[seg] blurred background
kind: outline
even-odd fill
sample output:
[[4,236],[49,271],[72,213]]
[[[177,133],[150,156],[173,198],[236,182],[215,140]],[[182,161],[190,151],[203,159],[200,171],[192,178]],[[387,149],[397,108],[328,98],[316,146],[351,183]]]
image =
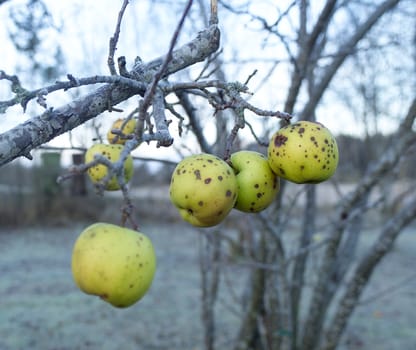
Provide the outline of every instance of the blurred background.
[[[305,289],[294,319],[306,320],[310,298],[319,278],[320,250],[311,250],[301,280],[294,280],[296,253],[306,243],[323,247],[340,222],[339,211],[361,184],[405,136],[414,141],[383,168],[381,175],[352,207],[339,250],[338,272],[330,276],[340,292],[327,297],[328,310],[322,328],[329,327],[342,293],[359,262],[366,257],[392,217],[400,215],[415,198],[416,144],[415,127],[399,130],[416,91],[416,9],[412,0],[342,1],[264,1],[236,0],[219,2],[221,45],[219,55],[172,76],[171,81],[190,81],[202,79],[248,82],[247,101],[261,109],[287,111],[297,119],[318,120],[335,134],[341,155],[337,172],[331,180],[315,186],[284,183],[279,199],[261,215],[247,215],[234,211],[217,227],[201,231],[183,222],[169,200],[169,181],[177,160],[205,149],[194,131],[200,128],[204,142],[213,154],[223,155],[226,138],[235,121],[231,111],[216,113],[201,95],[191,96],[198,123],[197,129],[177,96],[166,96],[167,103],[185,118],[183,124],[175,114],[168,114],[174,145],[166,149],[144,144],[133,151],[135,173],[129,187],[139,228],[153,240],[158,258],[158,268],[153,287],[143,300],[127,310],[117,310],[95,298],[82,294],[72,282],[70,263],[73,243],[83,228],[97,220],[120,224],[123,199],[118,191],[99,196],[84,173],[60,183],[55,181],[74,165],[83,164],[85,149],[104,137],[113,121],[137,108],[137,97],[118,105],[124,112],[107,112],[31,152],[34,160],[18,159],[0,168],[0,350],[15,349],[242,349],[277,350],[268,344],[270,334],[285,339],[294,334],[282,328],[274,329],[276,315],[268,313],[281,289],[276,260],[279,243],[284,247],[290,292],[295,296],[299,284]],[[0,70],[18,76],[24,88],[31,90],[65,79],[68,73],[78,78],[107,74],[108,39],[113,35],[122,1],[0,0]],[[416,349],[416,274],[416,229],[413,223],[401,229],[400,237],[373,273],[337,349]],[[130,1],[122,22],[116,57],[125,55],[130,69],[138,55],[146,62],[164,54],[186,1]],[[246,127],[239,132],[234,149],[252,149],[265,154],[269,138],[280,126],[279,120],[246,113]],[[185,44],[207,25],[209,14],[209,2],[195,0],[177,45]],[[24,114],[19,104],[0,114],[0,134],[44,111],[33,100]],[[48,106],[58,107],[96,89],[94,85],[46,95]],[[264,304],[254,305],[255,281],[266,270],[268,275],[260,293]],[[348,46],[372,14],[378,20],[353,46]],[[9,82],[0,81],[0,102],[13,98]],[[328,16],[325,29],[313,38],[316,23]],[[256,321],[250,322],[250,307],[256,307]],[[385,5],[385,12],[373,12]],[[242,338],[246,347],[237,345]]]

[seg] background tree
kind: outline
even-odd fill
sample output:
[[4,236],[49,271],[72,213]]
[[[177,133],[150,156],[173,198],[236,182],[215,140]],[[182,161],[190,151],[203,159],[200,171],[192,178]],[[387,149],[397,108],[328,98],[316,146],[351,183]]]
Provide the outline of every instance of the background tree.
[[[138,122],[136,137],[125,144],[125,158],[140,141],[154,142],[161,147],[172,147],[172,124],[177,125],[179,132],[192,134],[201,150],[218,154],[226,158],[233,149],[247,145],[247,139],[258,142],[260,150],[277,126],[275,116],[286,124],[292,115],[295,120],[324,120],[333,125],[347,123],[337,116],[338,111],[352,110],[367,127],[367,142],[371,139],[370,134],[380,130],[381,123],[388,123],[389,131],[383,151],[374,155],[359,149],[366,156],[352,190],[347,193],[339,192],[338,204],[328,212],[322,209],[315,184],[294,188],[291,184],[283,183],[279,197],[271,208],[260,214],[241,217],[238,238],[223,230],[224,226],[202,231],[200,257],[202,300],[202,320],[205,326],[205,349],[215,349],[217,317],[215,309],[219,289],[228,287],[221,282],[234,251],[239,254],[236,264],[245,264],[251,267],[244,290],[236,301],[241,321],[235,335],[233,349],[335,349],[340,343],[343,332],[376,266],[391,248],[396,238],[416,215],[416,202],[413,190],[405,203],[399,195],[379,196],[375,190],[385,178],[391,183],[398,179],[395,175],[415,145],[414,121],[416,114],[414,67],[414,32],[403,31],[397,23],[414,25],[415,14],[410,1],[390,0],[378,1],[370,5],[365,2],[329,0],[319,5],[302,0],[260,7],[254,2],[219,2],[219,10],[227,20],[247,23],[260,38],[265,52],[272,53],[265,62],[258,51],[239,60],[245,51],[240,48],[235,55],[225,47],[221,53],[216,0],[208,11],[202,1],[195,5],[197,15],[189,10],[193,1],[187,2],[178,25],[175,29],[166,55],[147,63],[137,59],[132,70],[127,70],[123,59],[119,60],[118,74],[114,55],[127,2],[123,4],[114,35],[110,40],[108,59],[109,75],[92,75],[83,79],[68,74],[66,79],[35,90],[24,89],[17,76],[0,71],[0,79],[9,81],[13,97],[0,103],[2,112],[19,103],[24,109],[34,99],[46,110],[0,135],[0,165],[22,156],[30,158],[33,149],[107,111],[117,112],[119,103],[128,100],[140,101],[135,105]],[[55,91],[73,89],[90,84],[104,84],[97,89],[61,107],[51,107],[49,94]],[[363,224],[372,215],[378,215],[376,226],[379,236],[361,258],[354,258]],[[183,46],[176,45],[185,17],[200,15],[206,28]],[[259,104],[258,95],[274,86],[280,95],[272,94],[273,105],[270,109]],[[400,204],[387,216],[379,214],[380,203],[393,203],[397,199]],[[201,108],[215,112],[215,121],[208,121],[198,112]],[[229,83],[231,67],[237,65],[238,82]],[[208,126],[208,122],[215,123],[216,136],[213,141]],[[261,61],[269,68],[260,73],[253,70]],[[131,203],[127,188],[121,182],[126,203]],[[294,217],[299,223],[294,234],[291,224]],[[249,95],[253,84],[257,84],[254,96]],[[341,148],[341,170],[345,151]],[[332,183],[336,190],[340,186],[336,179]],[[319,262],[314,272],[312,267],[317,258]],[[314,239],[318,232],[323,238],[318,241]],[[119,171],[115,164],[111,171]],[[176,80],[187,76],[187,81]],[[169,117],[176,122],[168,124]],[[227,36],[227,28],[221,34]],[[189,79],[195,73],[197,79]]]

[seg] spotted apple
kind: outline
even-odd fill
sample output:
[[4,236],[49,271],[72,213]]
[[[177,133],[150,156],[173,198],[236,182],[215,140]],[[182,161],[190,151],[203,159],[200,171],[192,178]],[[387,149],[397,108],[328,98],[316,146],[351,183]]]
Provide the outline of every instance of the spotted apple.
[[[124,146],[116,144],[112,145],[97,143],[90,147],[87,151],[85,155],[85,162],[88,163],[94,160],[94,156],[98,154],[103,156],[112,162],[117,162],[119,159]],[[87,169],[88,175],[92,182],[96,184],[103,180],[108,174],[108,169],[106,165],[102,164],[98,164]],[[126,159],[124,163],[124,178],[127,183],[132,177],[134,169],[133,168],[133,158],[129,155]],[[115,175],[110,180],[106,185],[105,189],[111,191],[120,189],[120,186]]]
[[271,169],[280,177],[295,183],[319,183],[328,179],[335,173],[338,164],[339,156],[338,148],[335,138],[325,126],[318,122],[300,121],[284,127],[277,131],[271,138],[268,148],[268,158]]
[[251,213],[257,213],[267,208],[275,198],[280,188],[280,182],[278,177],[270,168],[268,160],[263,154],[253,151],[241,150],[230,155],[230,164],[236,175],[238,186],[238,196],[235,204],[235,208],[241,211]]
[[223,160],[213,155],[204,153],[187,157],[178,163],[171,177],[170,190],[170,198],[172,203],[178,210],[182,218],[194,226],[205,227],[213,226],[219,224],[228,214],[234,206],[237,196],[237,181],[232,168]]
[[152,283],[156,269],[156,256],[152,242],[145,234],[126,228],[111,224],[99,222],[85,228],[78,237],[73,247],[71,264],[72,274],[75,283],[84,293],[97,296],[116,307],[121,308],[129,307],[141,299],[148,291]]
[[130,118],[132,119],[127,120],[124,118],[120,118],[115,121],[114,122],[109,130],[108,129],[107,135],[107,139],[110,144],[119,144],[124,145],[127,139],[123,138],[118,135],[113,133],[112,130],[119,129],[124,135],[128,135],[133,134],[137,123],[136,119]]

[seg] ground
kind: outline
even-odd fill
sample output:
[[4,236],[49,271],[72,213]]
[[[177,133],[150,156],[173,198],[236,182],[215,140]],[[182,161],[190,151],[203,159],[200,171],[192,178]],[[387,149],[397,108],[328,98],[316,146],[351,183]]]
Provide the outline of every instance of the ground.
[[[200,283],[198,262],[199,234],[193,228],[180,224],[144,224],[141,230],[148,235],[154,242],[158,258],[158,267],[154,282],[148,294],[138,303],[128,309],[116,309],[97,298],[83,294],[77,289],[72,280],[70,268],[71,250],[76,237],[86,225],[80,223],[65,227],[0,229],[0,349],[66,350],[79,349],[103,350],[130,349],[159,350],[168,349],[192,350],[203,349],[203,334],[200,319]],[[416,319],[416,241],[414,228],[403,232],[394,249],[381,263],[363,297],[364,303],[356,311],[344,338],[342,349],[364,349],[395,350],[416,349],[416,331],[414,327]],[[227,349],[236,332],[237,317],[228,307],[232,297],[227,288],[223,288],[216,312],[218,319],[218,350]],[[228,283],[241,282],[248,273],[248,267],[239,266],[225,269],[240,269],[238,274],[228,271]],[[373,296],[398,282],[401,286],[377,298]],[[364,240],[364,246],[369,246],[374,235],[369,232]]]

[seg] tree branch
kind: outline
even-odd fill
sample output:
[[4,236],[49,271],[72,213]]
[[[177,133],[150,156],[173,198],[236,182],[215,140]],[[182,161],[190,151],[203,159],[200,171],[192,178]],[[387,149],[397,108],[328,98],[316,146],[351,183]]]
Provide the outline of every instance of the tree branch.
[[350,221],[355,216],[351,215],[353,210],[381,179],[388,172],[397,165],[402,157],[410,146],[416,142],[416,137],[411,128],[405,129],[402,125],[413,125],[416,115],[416,97],[409,108],[407,115],[400,126],[393,143],[387,147],[383,157],[373,166],[357,185],[356,189],[349,195],[343,201],[337,215],[331,236],[325,249],[321,265],[318,272],[318,280],[314,288],[305,325],[305,331],[302,343],[307,349],[314,349],[318,341],[323,319],[329,305],[329,300],[326,299],[327,291],[334,287],[331,278],[331,272],[337,257],[337,252],[345,229]]
[[[59,108],[50,108],[42,114],[34,117],[6,132],[0,135],[0,166],[5,164],[21,156],[31,158],[30,154],[31,150],[76,127],[97,116],[109,108],[138,94],[143,95],[145,91],[122,84],[110,84],[101,87],[93,92]],[[183,46],[172,52],[172,57],[163,74],[162,78],[181,70],[203,60],[217,50],[219,46],[220,32],[216,26],[212,26],[199,33],[197,37]],[[165,57],[161,57],[150,62],[136,67],[137,71],[133,70],[132,72],[141,76],[153,75],[165,61]]]
[[386,223],[378,239],[368,252],[359,262],[354,274],[348,283],[347,288],[329,325],[330,325],[325,335],[325,341],[322,350],[335,350],[341,336],[347,324],[348,319],[354,310],[365,287],[379,261],[389,252],[394,242],[404,227],[413,221],[416,216],[416,197],[411,202]]
[[321,99],[329,84],[342,64],[353,52],[358,43],[371,29],[384,14],[394,8],[401,0],[386,0],[375,9],[365,22],[360,25],[352,36],[339,49],[337,54],[335,54],[332,63],[326,68],[323,76],[313,89],[313,93],[310,97],[308,102],[304,107],[301,114],[300,119],[303,119],[313,112]]
[[117,48],[116,47],[119,37],[121,24],[124,13],[127,6],[129,2],[128,0],[124,0],[121,8],[119,12],[116,28],[113,36],[110,38],[109,43],[109,53],[108,57],[107,62],[111,75],[117,75],[116,68],[115,70],[114,55]]

